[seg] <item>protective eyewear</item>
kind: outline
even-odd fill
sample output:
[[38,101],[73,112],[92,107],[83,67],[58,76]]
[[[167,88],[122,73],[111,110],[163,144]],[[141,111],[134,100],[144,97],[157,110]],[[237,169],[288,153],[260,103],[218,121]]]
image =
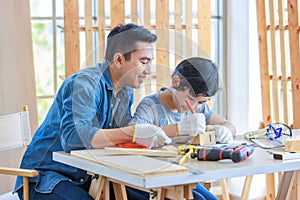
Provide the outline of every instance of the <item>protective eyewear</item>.
[[292,134],[292,128],[287,125],[283,123],[272,123],[267,126],[267,132],[266,134],[270,140],[277,139],[281,137],[283,135],[290,136],[291,138]]
[[292,135],[292,131],[291,127],[283,123],[271,123],[264,128],[258,130],[245,133],[245,138],[250,140],[259,146],[263,148],[273,148],[280,147],[284,146],[284,142],[287,138],[285,137],[291,137]]

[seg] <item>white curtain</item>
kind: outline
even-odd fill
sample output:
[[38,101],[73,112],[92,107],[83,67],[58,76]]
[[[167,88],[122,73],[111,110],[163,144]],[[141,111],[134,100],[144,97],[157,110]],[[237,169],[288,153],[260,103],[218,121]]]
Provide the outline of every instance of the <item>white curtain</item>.
[[[37,110],[35,86],[34,73],[33,57],[30,20],[30,15],[29,0],[0,0],[0,18],[2,21],[0,28],[0,115],[21,111],[23,105],[28,105],[32,132],[37,129]],[[0,155],[0,166],[11,166],[15,167],[19,166],[19,161],[24,150],[15,150],[17,151],[1,152]],[[0,176],[0,194],[11,190],[14,183],[14,178],[8,180],[8,176]]]

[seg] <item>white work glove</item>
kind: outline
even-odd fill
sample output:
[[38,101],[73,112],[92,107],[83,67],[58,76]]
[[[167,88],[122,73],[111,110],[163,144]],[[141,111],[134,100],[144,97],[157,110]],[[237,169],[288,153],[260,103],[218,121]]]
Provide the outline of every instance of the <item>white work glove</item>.
[[153,147],[157,147],[166,144],[170,144],[171,142],[171,140],[160,127],[150,124],[136,124],[133,136],[132,141],[140,145],[146,146],[150,149]]
[[200,113],[196,113],[185,117],[179,122],[177,124],[178,132],[180,136],[186,135],[193,136],[204,133],[205,131],[206,126],[206,122],[204,114]]
[[219,125],[210,125],[206,126],[206,128],[207,131],[213,130],[215,131],[216,141],[216,142],[223,143],[228,143],[232,142],[233,138],[231,131],[225,126]]

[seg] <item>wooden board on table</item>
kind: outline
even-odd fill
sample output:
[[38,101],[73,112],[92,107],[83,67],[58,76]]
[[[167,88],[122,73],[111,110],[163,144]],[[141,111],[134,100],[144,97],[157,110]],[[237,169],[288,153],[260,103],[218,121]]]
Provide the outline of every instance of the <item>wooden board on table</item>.
[[71,151],[71,155],[92,161],[103,165],[108,167],[113,168],[129,173],[135,174],[140,176],[147,177],[162,175],[169,175],[182,173],[186,173],[189,171],[188,168],[165,161],[160,160],[149,157],[138,155],[107,155],[103,149],[94,149],[90,150],[81,150]]
[[294,136],[290,139],[285,141],[284,144],[284,151],[290,152],[295,151],[300,151],[300,135],[296,135],[298,136]]
[[174,157],[178,156],[178,153],[177,149],[170,150],[166,149],[158,149],[156,150],[132,148],[127,148],[109,147],[105,147],[105,152],[109,154],[129,155],[139,155],[150,156],[169,157]]

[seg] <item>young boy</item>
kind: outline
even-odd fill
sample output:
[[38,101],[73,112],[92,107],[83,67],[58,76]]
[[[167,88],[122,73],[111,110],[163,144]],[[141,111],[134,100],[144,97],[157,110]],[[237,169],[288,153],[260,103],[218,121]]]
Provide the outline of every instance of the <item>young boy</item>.
[[162,127],[168,136],[171,137],[186,135],[186,131],[191,128],[188,122],[192,120],[193,116],[187,104],[187,100],[196,114],[204,116],[202,123],[202,127],[206,125],[206,130],[214,129],[216,132],[216,141],[220,143],[227,143],[231,141],[236,132],[235,126],[230,122],[212,110],[206,102],[218,91],[219,78],[218,73],[217,66],[210,60],[198,57],[193,57],[184,60],[179,63],[172,75],[172,85],[168,88],[162,88],[155,94],[145,97],[140,103],[137,108],[131,123],[142,124],[153,124]]
[[[189,136],[196,135],[209,129],[209,130],[214,129],[216,132],[216,141],[220,143],[227,143],[231,141],[233,135],[235,135],[236,130],[234,125],[220,115],[212,111],[206,102],[218,91],[219,78],[216,65],[210,60],[196,57],[186,59],[179,63],[172,75],[172,85],[168,88],[162,88],[156,93],[142,99],[137,108],[133,118],[130,124],[153,124],[162,127],[168,136],[172,138],[185,138],[181,136],[187,135]],[[216,199],[216,197],[207,190],[201,184],[197,184],[196,189],[193,189],[193,194],[195,199]],[[198,122],[198,126],[193,126],[196,119]],[[195,114],[194,114],[188,109],[192,109]],[[191,108],[187,105],[190,104]]]

